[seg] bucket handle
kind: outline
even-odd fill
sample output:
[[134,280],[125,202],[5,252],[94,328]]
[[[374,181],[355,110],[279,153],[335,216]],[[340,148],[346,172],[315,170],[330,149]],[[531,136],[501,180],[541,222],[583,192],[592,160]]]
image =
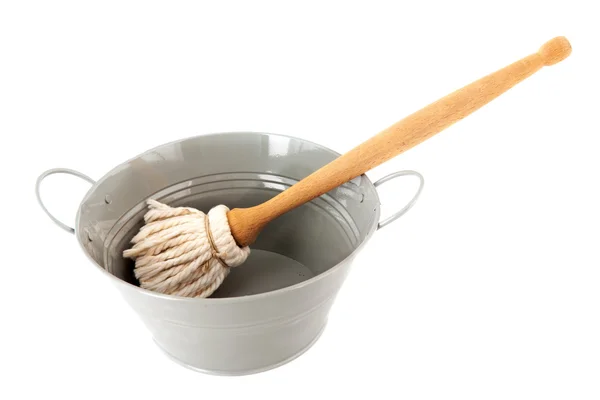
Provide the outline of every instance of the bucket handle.
[[59,220],[51,214],[44,204],[41,198],[40,191],[40,187],[43,180],[50,175],[55,174],[67,174],[75,176],[87,181],[91,184],[95,184],[95,181],[86,175],[82,173],[75,170],[64,168],[55,168],[46,171],[41,174],[37,179],[35,187],[36,194],[37,200],[39,204],[43,210],[58,226],[70,233],[74,234],[75,230],[74,228],[67,225]]
[[424,185],[424,180],[423,176],[419,173],[415,171],[409,170],[405,170],[392,173],[383,177],[375,182],[373,183],[374,187],[377,187],[386,182],[401,176],[414,176],[420,179],[419,187],[416,192],[412,199],[401,209],[390,216],[383,220],[378,222],[377,230],[378,230],[389,224],[397,219],[403,215],[409,210],[413,207],[421,193]]
[[[378,222],[377,230],[379,230],[402,216],[413,207],[421,193],[424,185],[424,178],[420,173],[410,170],[399,171],[389,174],[374,182],[374,187],[377,187],[384,183],[401,176],[416,176],[420,182],[419,187],[411,200],[401,209],[382,221]],[[36,195],[38,203],[45,213],[60,227],[68,232],[73,234],[75,232],[74,228],[69,226],[62,222],[52,215],[44,204],[40,194],[40,187],[43,180],[47,177],[54,174],[69,174],[80,178],[88,182],[92,185],[96,183],[92,178],[78,171],[65,168],[53,168],[42,173],[37,179],[35,187]]]

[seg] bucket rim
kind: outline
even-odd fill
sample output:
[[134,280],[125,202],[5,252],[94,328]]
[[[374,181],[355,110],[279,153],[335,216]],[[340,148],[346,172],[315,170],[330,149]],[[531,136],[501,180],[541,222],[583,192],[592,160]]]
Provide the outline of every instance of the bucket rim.
[[360,176],[366,180],[375,197],[376,209],[368,231],[360,242],[346,257],[330,268],[317,275],[299,283],[270,291],[242,296],[217,298],[207,297],[209,298],[189,297],[164,294],[146,289],[123,280],[112,274],[92,258],[80,240],[79,229],[82,206],[91,195],[106,179],[125,165],[141,157],[164,147],[171,146],[190,140],[202,137],[233,135],[251,135],[277,137],[298,140],[312,145],[330,153],[337,158],[342,154],[321,144],[295,136],[261,131],[228,131],[226,132],[213,132],[194,135],[163,143],[146,150],[120,163],[108,171],[90,187],[80,202],[75,219],[74,233],[80,249],[89,260],[103,273],[118,284],[129,290],[135,291],[142,295],[170,301],[198,302],[216,304],[229,304],[241,302],[256,301],[270,297],[274,297],[299,290],[316,283],[334,273],[359,253],[377,230],[381,211],[381,206],[379,194],[374,184],[365,173]]

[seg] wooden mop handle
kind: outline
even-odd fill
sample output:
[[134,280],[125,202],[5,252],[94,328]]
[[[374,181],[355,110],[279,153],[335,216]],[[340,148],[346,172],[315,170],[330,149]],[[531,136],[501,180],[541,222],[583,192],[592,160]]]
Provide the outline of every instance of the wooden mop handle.
[[263,225],[282,214],[295,208],[347,182],[424,141],[472,113],[536,72],[544,66],[553,65],[568,57],[571,52],[571,45],[565,37],[556,37],[546,43],[535,53],[523,58],[452,93],[399,121],[302,180],[270,200],[256,207],[255,217],[261,220],[257,225]]
[[331,176],[318,178],[324,193],[349,180],[364,173],[390,159],[421,143],[469,115],[530,76],[545,66],[552,65],[568,57],[572,48],[565,37],[557,37],[544,44],[539,51],[476,81],[440,99],[387,128],[369,140],[361,144],[326,167],[328,171],[335,171],[335,179]]
[[545,66],[552,65],[566,58],[571,52],[571,46],[565,37],[557,37],[544,44],[539,51],[476,81],[444,97],[394,124],[317,171],[297,185],[288,189],[295,199],[294,203],[304,203],[307,197],[317,197],[362,174],[426,140],[477,110]]

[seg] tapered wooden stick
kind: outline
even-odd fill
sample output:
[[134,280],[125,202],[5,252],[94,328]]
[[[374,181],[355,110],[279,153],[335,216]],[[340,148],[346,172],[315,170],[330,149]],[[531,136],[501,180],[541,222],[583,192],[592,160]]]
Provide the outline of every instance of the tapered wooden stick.
[[426,140],[477,110],[545,66],[553,65],[567,58],[571,52],[571,45],[565,37],[556,37],[546,43],[535,53],[521,59],[450,94],[401,120],[360,145],[356,147],[266,202],[250,208],[236,209],[230,210],[227,215],[233,237],[241,247],[252,244],[266,224],[283,214],[347,182]]

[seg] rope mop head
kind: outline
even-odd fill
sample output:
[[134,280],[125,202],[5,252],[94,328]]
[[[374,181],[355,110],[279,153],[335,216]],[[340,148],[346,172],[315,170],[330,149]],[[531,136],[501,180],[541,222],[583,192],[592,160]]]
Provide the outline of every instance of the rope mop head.
[[232,236],[227,217],[228,208],[222,204],[214,207],[206,214],[196,209],[187,207],[171,207],[154,200],[147,200],[149,209],[144,217],[145,224],[131,241],[134,246],[124,251],[124,257],[135,260],[134,273],[142,288],[165,294],[186,297],[209,297],[217,290],[229,273],[231,268],[243,264],[251,252],[249,247],[239,247]]

